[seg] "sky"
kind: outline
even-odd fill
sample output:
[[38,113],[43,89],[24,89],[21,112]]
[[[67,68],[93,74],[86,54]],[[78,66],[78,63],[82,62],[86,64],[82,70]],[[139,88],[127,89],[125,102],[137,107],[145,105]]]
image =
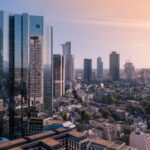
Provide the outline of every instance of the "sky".
[[54,53],[62,53],[61,43],[62,44],[68,41],[72,41],[72,52],[75,56],[75,68],[83,68],[83,58],[91,58],[93,61],[93,68],[97,67],[96,66],[96,60],[98,56],[102,57],[104,64],[104,68],[109,68],[109,54],[113,51],[117,51],[120,55],[121,69],[127,60],[133,62],[136,68],[150,68],[150,4],[150,0],[0,0],[0,10],[16,13],[21,13],[26,12],[32,15],[40,15],[44,16],[45,26],[53,26],[54,30]]

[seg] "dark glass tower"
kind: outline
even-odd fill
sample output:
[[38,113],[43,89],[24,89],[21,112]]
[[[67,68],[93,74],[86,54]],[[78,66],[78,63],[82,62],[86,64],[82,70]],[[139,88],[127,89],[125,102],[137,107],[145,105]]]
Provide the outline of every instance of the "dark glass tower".
[[[26,106],[30,107],[30,104],[35,106],[35,101],[42,102],[43,93],[42,84],[43,79],[42,76],[43,44],[43,17],[39,16],[30,16],[26,13],[22,14],[12,14],[0,11],[0,42],[1,47],[0,49],[2,56],[0,56],[0,68],[3,74],[0,77],[3,82],[3,87],[5,95],[3,98],[4,100],[7,99],[9,104],[9,125],[10,135],[14,135],[14,122],[15,108],[17,105]],[[8,76],[4,76],[5,73]],[[22,115],[22,110],[21,113]]]
[[89,83],[91,82],[92,78],[92,59],[84,59],[84,82]]
[[109,70],[110,78],[115,81],[120,79],[120,55],[114,51],[110,54],[109,59]]

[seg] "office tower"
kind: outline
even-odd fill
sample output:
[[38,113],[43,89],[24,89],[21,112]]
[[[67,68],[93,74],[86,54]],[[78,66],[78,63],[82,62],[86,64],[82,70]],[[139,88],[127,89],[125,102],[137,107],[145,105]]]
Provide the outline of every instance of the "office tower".
[[101,57],[98,57],[97,60],[97,81],[102,81],[103,79],[103,63]]
[[141,69],[141,79],[144,80],[150,80],[150,69],[143,69],[145,68]]
[[133,78],[134,71],[135,69],[133,63],[129,62],[126,62],[124,66],[124,70],[126,75],[126,79],[128,80],[132,80]]
[[73,87],[74,75],[74,57],[71,53],[71,42],[67,42],[64,44],[62,44],[63,51],[63,55],[65,60],[65,88],[67,89],[71,89]]
[[67,55],[71,55],[71,42],[67,42],[64,44],[62,44],[63,52],[63,56]]
[[84,82],[89,83],[91,82],[92,78],[92,59],[84,59]]
[[46,32],[46,46],[45,51],[46,51],[45,55],[44,70],[44,109],[48,115],[52,115],[53,101],[53,28],[51,27],[47,27]]
[[64,57],[62,55],[58,54],[53,54],[53,95],[55,99],[60,98],[65,92],[64,77],[65,77],[64,74],[65,76],[64,63]]
[[110,54],[109,59],[109,74],[111,79],[115,81],[115,80],[119,80],[120,78],[120,56],[121,55],[117,54],[118,53],[114,51]]
[[[20,14],[14,14],[8,13],[1,11],[0,14],[0,44],[0,49],[2,56],[0,56],[0,68],[2,72],[1,78],[3,86],[4,91],[2,95],[3,95],[3,99],[9,101],[9,119],[10,135],[14,135],[14,119],[15,103],[20,103],[21,107],[28,104],[28,106],[37,104],[42,103],[43,95],[43,91],[42,87],[43,81],[43,70],[42,66],[43,58],[43,17],[39,16],[31,16],[26,13]],[[22,115],[22,110],[21,113]]]

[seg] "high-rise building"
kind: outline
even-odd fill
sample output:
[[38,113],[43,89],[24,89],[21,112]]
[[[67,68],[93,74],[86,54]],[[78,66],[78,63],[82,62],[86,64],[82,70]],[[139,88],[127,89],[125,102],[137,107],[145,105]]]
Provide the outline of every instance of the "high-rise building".
[[71,53],[71,42],[67,42],[64,44],[62,44],[63,51],[63,55],[65,60],[65,88],[67,89],[71,89],[73,87],[74,75],[74,57]]
[[53,54],[53,95],[55,99],[56,99],[62,96],[65,92],[65,88],[64,79],[65,75],[64,64],[64,57],[62,55],[58,54]]
[[84,59],[84,82],[88,83],[91,82],[92,78],[92,59]]
[[116,52],[114,51],[110,54],[109,59],[109,74],[111,79],[115,81],[115,80],[119,80],[120,78],[120,55]]
[[63,52],[62,50],[63,56],[67,55],[71,55],[71,42],[67,42],[64,44],[62,44]]
[[53,28],[51,27],[47,27],[46,32],[46,47],[45,51],[46,51],[45,55],[44,70],[44,82],[43,80],[44,84],[44,109],[46,113],[46,114],[51,115],[52,115],[53,101]]
[[126,62],[124,66],[124,70],[126,75],[126,79],[128,80],[132,80],[133,78],[134,71],[135,69],[133,63],[129,62]]
[[103,63],[101,57],[98,57],[97,60],[97,79],[98,81],[102,81],[103,79]]
[[9,120],[10,134],[13,135],[14,133],[14,117],[15,103],[20,103],[21,106],[26,105],[30,106],[30,104],[35,106],[38,103],[42,103],[43,99],[43,66],[42,68],[43,62],[43,16],[31,16],[26,13],[20,14],[14,14],[8,13],[1,11],[0,14],[0,54],[2,54],[0,57],[0,70],[2,71],[1,80],[2,86],[3,92],[2,97],[4,100],[9,102]]

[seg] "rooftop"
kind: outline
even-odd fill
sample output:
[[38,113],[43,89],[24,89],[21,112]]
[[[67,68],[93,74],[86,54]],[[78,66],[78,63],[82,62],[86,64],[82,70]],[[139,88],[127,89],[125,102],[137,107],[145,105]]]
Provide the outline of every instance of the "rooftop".
[[50,147],[53,147],[61,143],[59,143],[59,142],[53,139],[49,138],[41,140],[41,142]]
[[105,140],[97,138],[97,139],[91,141],[91,143],[104,146],[106,147],[110,146],[112,142]]
[[69,132],[68,134],[77,138],[80,138],[85,137],[83,133],[73,130],[74,131]]
[[53,131],[48,131],[46,132],[45,132],[33,135],[26,137],[29,138],[31,140],[35,140],[43,137],[55,134],[55,132]]
[[9,141],[5,143],[1,144],[0,145],[0,149],[1,149],[8,146],[19,144],[26,142],[27,141],[23,138],[19,138],[19,139]]

